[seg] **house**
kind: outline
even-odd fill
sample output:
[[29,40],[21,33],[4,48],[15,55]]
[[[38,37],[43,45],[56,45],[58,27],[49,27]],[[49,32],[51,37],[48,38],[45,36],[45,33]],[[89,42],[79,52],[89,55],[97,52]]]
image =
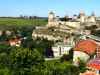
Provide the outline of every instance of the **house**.
[[[85,61],[85,62],[87,65],[88,70],[84,73],[80,73],[80,75],[99,75],[100,73],[100,42],[98,38],[91,37],[93,38],[93,39],[88,39],[79,41],[75,46],[74,51],[75,49],[74,54],[74,59],[73,60],[75,65],[78,65],[77,61],[78,62],[80,61],[77,59],[80,59],[84,61]],[[88,58],[88,56],[90,56],[94,54],[95,53],[94,57],[91,59]],[[75,54],[76,51],[80,51],[76,53]],[[87,61],[83,60],[86,59],[87,59]],[[82,53],[80,53],[81,50]],[[82,54],[83,52],[84,54],[85,55]],[[92,40],[94,39],[95,39],[96,40]],[[75,60],[76,59],[78,60]]]
[[20,47],[21,43],[21,38],[13,38],[8,40],[8,44],[11,46],[15,46]]
[[56,58],[63,56],[65,54],[69,54],[70,49],[71,51],[72,46],[71,45],[67,45],[62,43],[59,43],[55,45],[52,47],[54,57],[58,57]]
[[74,51],[73,54],[74,52],[73,57],[73,63],[75,66],[79,66],[80,61],[83,61],[85,64],[90,57],[88,54],[81,51]]
[[86,63],[89,59],[91,55],[92,55],[96,52],[98,45],[97,46],[96,41],[89,39],[85,39],[87,40],[81,40],[78,42],[76,44],[74,48],[73,62],[75,65],[78,65],[79,60],[80,60]]

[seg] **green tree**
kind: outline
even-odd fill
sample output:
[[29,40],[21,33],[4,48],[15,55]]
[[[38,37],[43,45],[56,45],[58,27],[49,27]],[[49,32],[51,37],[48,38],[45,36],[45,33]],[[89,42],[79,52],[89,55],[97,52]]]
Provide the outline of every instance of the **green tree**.
[[11,73],[10,69],[6,67],[7,68],[0,68],[0,75],[11,75]]
[[12,51],[10,54],[11,67],[12,71],[13,69],[14,71],[13,70],[14,74],[19,75],[17,74],[24,75],[29,72],[30,72],[31,67],[33,66],[37,66],[37,67],[43,63],[44,62],[44,58],[43,57],[36,49],[32,50],[31,50],[27,48],[17,48],[13,50]]
[[69,62],[65,62],[53,61],[47,61],[49,62],[45,63],[46,68],[44,68],[45,70],[44,69],[45,73],[44,71],[45,74],[43,75],[79,75],[79,71],[80,72],[78,67],[75,66]]

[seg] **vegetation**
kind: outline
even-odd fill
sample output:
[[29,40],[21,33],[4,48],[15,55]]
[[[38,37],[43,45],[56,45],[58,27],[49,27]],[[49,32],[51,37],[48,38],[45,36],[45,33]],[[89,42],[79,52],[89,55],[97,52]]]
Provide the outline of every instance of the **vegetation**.
[[0,26],[4,25],[9,26],[26,26],[30,25],[28,26],[33,25],[33,26],[46,25],[47,23],[47,19],[30,19],[16,18],[0,18]]
[[49,61],[45,61],[43,54],[39,51],[41,49],[35,49],[37,48],[31,49],[27,48],[11,47],[3,45],[2,44],[2,48],[1,49],[5,51],[1,51],[0,54],[0,74],[3,75],[34,75],[32,74],[37,75],[78,75],[80,71],[79,68],[73,65],[69,62],[63,61],[65,62],[60,62],[59,60],[55,61],[57,60],[51,61],[53,60]]
[[[22,38],[26,37],[27,38],[23,40],[22,43],[21,47],[10,47],[9,45],[1,44],[0,45],[0,75],[79,75],[80,72],[83,72],[83,70],[86,70],[82,67],[86,66],[82,63],[81,62],[79,67],[73,65],[72,62],[73,57],[73,53],[72,49],[69,53],[71,54],[69,55],[63,55],[65,56],[61,57],[61,60],[55,60],[45,61],[45,55],[47,51],[47,50],[51,50],[51,46],[55,43],[53,41],[49,41],[46,39],[36,38],[38,39],[33,40],[32,37],[32,32],[34,28],[35,25],[42,25],[46,24],[47,21],[42,19],[43,20],[38,19],[40,20],[34,19],[36,20],[31,19],[27,19],[19,18],[21,19],[15,18],[0,18],[0,27],[4,32],[0,37],[0,42],[7,40],[16,36],[20,36]],[[10,35],[6,35],[5,30],[6,32],[6,29],[11,31],[13,33]],[[58,33],[57,31],[56,33]]]
[[[46,62],[46,68],[47,68],[47,71],[46,72],[48,73],[48,75],[79,75],[79,72],[81,72],[79,71],[79,68],[71,64],[70,62],[48,61],[48,62]],[[46,75],[47,75],[47,74]]]
[[[37,46],[33,48],[27,47],[21,48],[23,47],[12,47],[5,45],[0,45],[0,74],[3,75],[34,75],[32,74],[37,75],[79,75],[80,71],[84,70],[83,69],[82,67],[84,66],[82,65],[79,67],[74,66],[72,63],[72,62],[69,61],[69,58],[72,59],[72,56],[69,56],[68,60],[66,59],[61,59],[64,61],[57,60],[45,61],[44,54],[42,53],[44,46],[39,46],[42,48],[37,47]],[[44,43],[46,43],[45,41]]]

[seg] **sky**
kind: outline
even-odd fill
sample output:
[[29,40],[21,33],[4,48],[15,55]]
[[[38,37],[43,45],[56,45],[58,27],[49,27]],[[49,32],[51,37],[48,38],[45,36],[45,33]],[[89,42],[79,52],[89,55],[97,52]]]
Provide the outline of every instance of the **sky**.
[[92,14],[90,13],[94,11],[97,16],[100,16],[100,0],[0,0],[0,16],[14,16],[25,15],[30,16],[28,15],[32,16],[31,15],[46,17],[48,16],[48,12],[50,11],[54,11],[55,12],[57,16],[63,16],[68,15],[72,16],[73,14],[77,14],[81,11],[83,11],[88,15]]

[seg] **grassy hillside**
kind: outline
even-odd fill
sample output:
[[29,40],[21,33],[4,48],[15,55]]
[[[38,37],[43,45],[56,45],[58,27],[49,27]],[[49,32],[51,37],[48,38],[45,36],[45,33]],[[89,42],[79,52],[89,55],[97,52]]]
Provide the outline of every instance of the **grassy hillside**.
[[32,25],[34,26],[39,25],[37,26],[42,25],[46,25],[47,24],[47,20],[45,19],[25,19],[11,18],[0,18],[0,27],[1,25],[5,26],[3,25],[12,26],[23,26]]

